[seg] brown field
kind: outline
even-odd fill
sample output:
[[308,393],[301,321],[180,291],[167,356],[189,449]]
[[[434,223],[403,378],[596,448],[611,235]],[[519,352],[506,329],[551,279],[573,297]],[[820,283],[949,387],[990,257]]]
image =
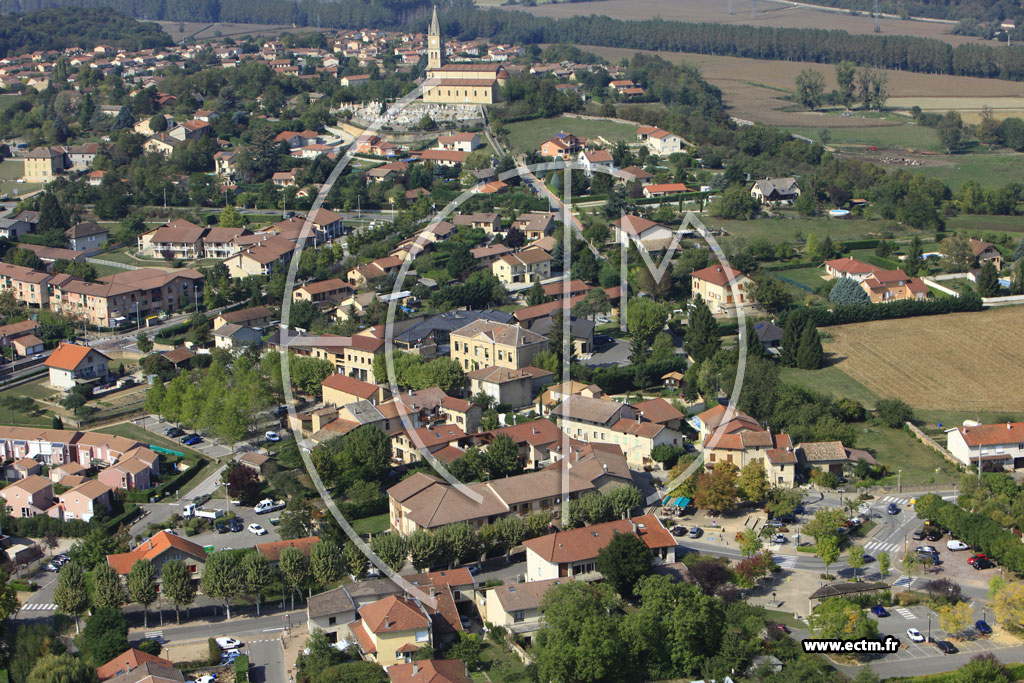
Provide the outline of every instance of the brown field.
[[838,368],[881,397],[902,399],[915,408],[935,410],[1023,412],[1024,408],[1024,348],[1019,341],[1024,333],[1024,311],[1014,305],[975,313],[963,313],[846,325],[827,328],[833,339],[825,344],[825,352],[832,354]]
[[[794,103],[780,99],[791,90],[800,71],[810,68],[819,71],[825,78],[827,91],[836,88],[835,69],[832,65],[803,62],[769,61],[681,52],[660,52],[644,51],[677,63],[685,62],[697,66],[707,80],[722,89],[724,98],[732,116],[769,125],[825,127],[832,128],[901,125],[896,122],[883,119],[863,117],[858,113],[845,117],[814,112],[784,110],[795,107]],[[964,109],[978,108],[988,98],[995,104],[1024,95],[1024,84],[994,79],[915,73],[887,69],[889,91],[902,99],[934,97],[936,93],[956,93],[958,97],[943,97],[943,105],[953,109],[956,101],[963,98]],[[613,62],[634,55],[638,50],[580,45],[581,49],[593,52]]]
[[247,35],[258,36],[270,36],[275,37],[284,32],[298,33],[303,32],[316,31],[316,27],[294,27],[286,25],[273,25],[230,23],[212,23],[158,21],[157,23],[178,44],[186,41],[209,40],[214,39],[219,31],[221,37],[235,37]]
[[[728,15],[728,0],[600,0],[591,2],[540,4],[534,7],[516,6],[509,8],[528,12],[536,16],[559,18],[596,14],[618,19],[640,20],[658,18],[698,23],[705,22],[788,28],[840,29],[853,34],[868,34],[874,32],[874,20],[868,15],[854,15],[825,8],[796,7],[780,3],[761,1],[757,7],[757,18],[751,19],[751,3],[746,0],[733,0],[734,15]],[[881,18],[880,23],[880,35],[905,35],[943,40],[954,45],[970,42],[989,42],[977,38],[950,34],[953,24],[917,20],[911,21]]]

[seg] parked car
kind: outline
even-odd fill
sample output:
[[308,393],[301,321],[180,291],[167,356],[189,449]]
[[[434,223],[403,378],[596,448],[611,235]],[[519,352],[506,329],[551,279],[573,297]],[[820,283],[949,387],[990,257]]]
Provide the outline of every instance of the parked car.
[[956,551],[961,551],[969,549],[970,546],[963,542],[958,540],[951,540],[946,543],[947,550]]
[[794,514],[798,514],[797,515],[806,513],[805,512],[805,508],[802,504],[798,504],[794,509]]
[[921,546],[915,547],[915,552],[920,553],[933,554],[937,552],[937,549],[933,546],[927,545],[925,546]]
[[925,539],[925,530],[922,528],[915,531],[912,535],[913,540],[920,541]]
[[765,525],[776,528],[780,528],[784,526],[782,521],[778,519],[769,520]]
[[173,438],[177,438],[184,435],[185,431],[177,427],[171,427],[165,431],[166,436]]
[[975,624],[975,629],[981,634],[986,635],[991,634],[992,630],[985,620],[978,620]]
[[699,527],[694,527],[689,530],[688,534],[689,538],[694,539],[701,537],[704,531]]
[[249,532],[258,536],[266,535],[268,533],[260,524],[256,523],[251,523],[248,527]]
[[948,641],[939,640],[934,644],[945,654],[954,654],[958,652],[957,648],[953,644]]
[[966,561],[970,565],[974,565],[981,561],[990,561],[987,555],[983,553],[977,553],[971,557]]
[[874,614],[880,618],[889,616],[889,612],[881,605],[876,605],[871,607],[870,611]]
[[914,628],[909,628],[907,631],[907,635],[911,641],[918,643],[924,642],[925,638],[920,631]]
[[460,616],[460,622],[463,629],[468,632],[470,630],[471,624],[470,620],[465,616]]
[[868,563],[873,562],[875,558],[872,555],[865,553],[862,555],[862,559],[864,563]]
[[687,535],[687,528],[680,526],[674,526],[671,530],[672,535],[677,537],[681,537]]
[[900,511],[898,507],[895,503],[890,503],[887,508],[887,513],[890,515],[894,515],[899,514]]
[[783,633],[787,634],[789,633],[789,629],[783,624],[778,624],[778,623],[773,625],[774,628],[782,632]]
[[222,652],[221,665],[229,665],[233,663],[241,654],[237,649],[233,649]]
[[217,533],[220,534],[229,533],[230,529],[229,525],[225,523],[218,523],[215,527]]
[[934,542],[940,540],[943,536],[943,532],[937,529],[933,529],[927,531],[925,535],[926,540]]
[[193,681],[189,683],[213,683],[216,679],[216,674],[207,674],[197,678]]
[[265,436],[266,440],[270,442],[279,442],[281,439],[280,435],[274,431],[266,431]]
[[776,534],[773,539],[773,543],[778,544],[783,544],[787,542],[787,538],[782,534]]
[[994,567],[995,563],[988,559],[979,559],[971,565],[976,570],[982,570]]
[[197,434],[191,434],[181,440],[183,444],[190,446],[198,444],[202,442],[203,438]]
[[240,641],[232,637],[219,637],[214,640],[222,650],[228,650],[240,647],[244,644]]
[[280,523],[280,518],[276,517],[268,520],[271,525],[274,526],[278,526]]
[[52,562],[44,566],[44,570],[48,572],[55,572],[53,573],[59,572],[61,567]]

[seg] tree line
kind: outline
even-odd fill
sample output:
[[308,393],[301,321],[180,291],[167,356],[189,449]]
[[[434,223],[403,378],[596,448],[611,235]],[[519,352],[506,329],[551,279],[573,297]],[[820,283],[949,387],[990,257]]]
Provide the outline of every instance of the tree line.
[[[171,44],[171,38],[156,24],[135,21],[122,14],[95,8],[81,8],[72,13],[57,9],[49,9],[13,18],[6,18],[0,28],[0,56],[8,57],[40,50],[62,50],[69,47],[90,48],[101,43],[123,49],[134,50],[161,47]],[[0,3],[0,13],[8,14],[16,3],[5,1]]]

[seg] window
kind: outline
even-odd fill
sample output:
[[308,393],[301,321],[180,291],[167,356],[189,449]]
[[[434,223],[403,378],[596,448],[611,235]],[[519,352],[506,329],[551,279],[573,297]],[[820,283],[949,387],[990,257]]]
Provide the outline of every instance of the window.
[[425,642],[429,642],[429,630],[425,630],[421,631],[417,631],[415,638],[416,642],[420,643]]
[[328,618],[328,624],[332,626],[336,624],[337,618],[333,616]]
[[525,620],[524,610],[517,610],[513,612],[513,619],[514,623],[519,623]]

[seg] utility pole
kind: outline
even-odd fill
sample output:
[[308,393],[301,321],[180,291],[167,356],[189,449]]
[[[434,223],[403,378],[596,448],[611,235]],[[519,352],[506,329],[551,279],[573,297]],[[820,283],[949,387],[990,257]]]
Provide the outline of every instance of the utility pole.
[[902,469],[898,469],[898,487],[897,485],[898,490],[897,493],[902,493],[901,480]]
[[728,0],[728,13],[730,16],[733,15],[733,7],[732,0]]
[[878,0],[875,0],[874,7],[874,32],[876,33],[880,32],[878,3]]
[[751,5],[751,19],[756,19],[756,4],[757,0],[752,0]]

